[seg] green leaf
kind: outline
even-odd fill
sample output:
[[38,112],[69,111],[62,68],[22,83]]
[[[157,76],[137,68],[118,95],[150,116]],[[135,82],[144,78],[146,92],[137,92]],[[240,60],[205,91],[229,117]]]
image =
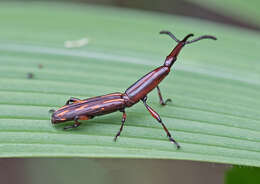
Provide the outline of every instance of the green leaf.
[[234,166],[234,167],[227,172],[226,171],[225,182],[227,184],[241,184],[245,183],[250,184],[258,184],[260,180],[259,171],[260,173],[260,168],[252,167],[244,167]]
[[242,1],[244,0],[231,0],[227,1],[223,0],[198,0],[192,1],[190,0],[190,2],[198,4],[201,6],[211,9],[217,12],[240,20],[250,24],[254,24],[260,26],[259,22],[260,16],[259,8],[260,4],[260,1],[258,0]]
[[[180,159],[247,165],[260,166],[260,126],[259,109],[260,71],[259,38],[259,33],[181,17],[130,10],[84,5],[45,3],[0,3],[0,65],[0,131],[0,157],[102,157]],[[49,109],[61,107],[70,97],[86,98],[118,91],[124,92],[128,87],[146,73],[163,64],[165,58],[176,44],[167,36],[157,34],[162,30],[170,30],[180,39],[191,32],[198,36],[204,34],[215,35],[219,41],[205,40],[186,46],[183,50],[169,75],[160,85],[164,98],[172,98],[173,102],[166,106],[160,106],[156,92],[149,93],[148,102],[161,116],[164,122],[174,137],[182,146],[179,151],[169,142],[161,126],[149,114],[141,102],[127,110],[127,120],[123,131],[117,142],[113,142],[113,138],[120,128],[122,113],[118,112],[85,121],[81,128],[74,131],[62,131],[63,125],[56,127],[51,126]],[[79,40],[86,37],[89,41],[84,47],[68,49],[64,47],[64,40]],[[28,73],[32,73],[34,78],[27,78]]]

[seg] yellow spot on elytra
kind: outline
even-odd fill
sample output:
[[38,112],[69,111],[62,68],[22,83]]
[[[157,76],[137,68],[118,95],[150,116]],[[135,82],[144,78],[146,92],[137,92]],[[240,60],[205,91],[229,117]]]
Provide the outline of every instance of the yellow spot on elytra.
[[59,117],[62,116],[68,112],[70,111],[68,110],[66,110],[56,115]]
[[80,107],[74,110],[77,111],[82,110],[88,106],[89,105],[84,105]]
[[100,107],[100,105],[96,105],[92,107],[91,108],[91,109],[95,109]]
[[80,103],[85,101],[82,100],[78,100],[73,103]]
[[85,115],[81,116],[78,118],[81,120],[88,120],[90,118],[87,116],[83,116]]
[[122,99],[112,99],[114,100],[110,100],[103,102],[105,103],[116,102],[116,101],[120,102],[121,101],[125,101]]
[[104,97],[113,96],[121,96],[121,94],[119,93],[115,93],[113,94],[109,94],[104,96]]

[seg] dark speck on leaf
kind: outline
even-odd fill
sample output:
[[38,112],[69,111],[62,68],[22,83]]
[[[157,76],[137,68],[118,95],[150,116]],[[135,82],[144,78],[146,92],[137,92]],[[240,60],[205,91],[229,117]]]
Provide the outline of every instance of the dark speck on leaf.
[[43,65],[42,64],[38,64],[38,68],[41,69],[43,68]]
[[32,73],[27,73],[27,78],[30,79],[34,78],[34,74]]

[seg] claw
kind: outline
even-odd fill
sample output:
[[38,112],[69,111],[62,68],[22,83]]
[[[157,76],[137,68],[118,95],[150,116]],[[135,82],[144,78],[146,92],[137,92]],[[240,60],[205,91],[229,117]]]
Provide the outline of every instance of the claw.
[[163,104],[163,106],[167,104],[168,102],[172,102],[172,100],[170,99],[166,99],[166,101],[161,103],[162,106]]

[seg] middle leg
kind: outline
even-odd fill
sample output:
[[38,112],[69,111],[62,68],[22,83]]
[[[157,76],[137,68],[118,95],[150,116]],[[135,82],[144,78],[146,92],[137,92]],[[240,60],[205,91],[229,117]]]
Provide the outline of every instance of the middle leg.
[[173,100],[169,99],[164,100],[166,101],[163,100],[159,86],[157,86],[157,89],[160,102],[161,105],[165,105],[168,103],[166,102],[170,102]]
[[126,119],[126,115],[125,110],[120,111],[123,113],[122,119],[122,123],[120,129],[114,138],[115,143],[117,139],[117,137],[119,137],[123,129],[124,124]]

